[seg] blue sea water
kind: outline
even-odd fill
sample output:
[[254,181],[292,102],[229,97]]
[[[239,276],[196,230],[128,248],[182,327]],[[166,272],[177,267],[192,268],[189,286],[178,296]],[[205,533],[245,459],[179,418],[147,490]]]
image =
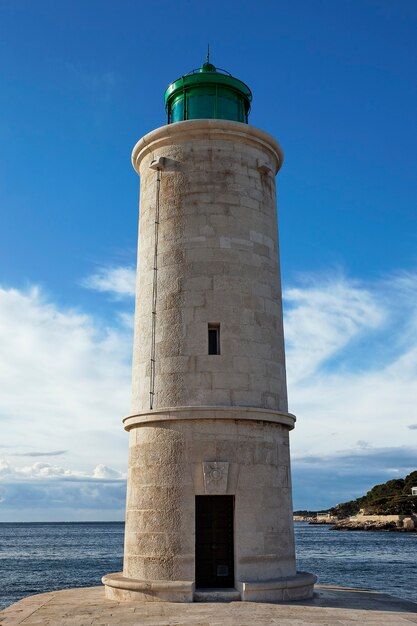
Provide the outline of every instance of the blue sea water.
[[124,523],[0,523],[0,609],[28,595],[66,588],[98,585],[103,574],[122,570]]
[[333,585],[375,590],[417,602],[417,533],[388,532],[384,531],[332,531],[328,525],[311,525],[295,522],[295,529],[297,552],[297,569],[314,573],[319,577],[318,583],[324,585]]
[[[0,523],[0,610],[27,595],[65,588],[98,585],[103,574],[122,570],[124,523]],[[303,523],[295,523],[298,569],[318,574],[320,584],[347,586],[377,590],[417,602],[417,533],[399,533],[362,531],[348,532],[331,531],[329,526],[313,526]]]

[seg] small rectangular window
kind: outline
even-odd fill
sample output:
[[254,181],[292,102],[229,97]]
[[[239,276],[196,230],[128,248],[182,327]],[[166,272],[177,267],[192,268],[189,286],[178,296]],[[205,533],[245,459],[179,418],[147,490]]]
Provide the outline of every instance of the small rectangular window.
[[211,323],[208,326],[208,355],[220,355],[220,324],[216,323],[217,324]]

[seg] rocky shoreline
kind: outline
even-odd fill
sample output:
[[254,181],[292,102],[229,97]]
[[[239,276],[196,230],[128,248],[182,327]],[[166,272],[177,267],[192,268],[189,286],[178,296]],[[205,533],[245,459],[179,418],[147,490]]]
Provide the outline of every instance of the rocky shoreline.
[[404,532],[417,532],[417,518],[414,514],[409,516],[403,515],[370,515],[358,514],[357,516],[353,516],[346,518],[338,519],[329,515],[309,516],[294,515],[294,521],[301,521],[306,522],[312,525],[326,525],[331,526],[330,530],[347,531],[381,531]]
[[416,532],[416,524],[412,518],[406,518],[400,522],[391,520],[390,521],[384,520],[364,520],[346,519],[337,521],[334,525],[331,526],[331,530],[346,531],[382,531],[405,532]]

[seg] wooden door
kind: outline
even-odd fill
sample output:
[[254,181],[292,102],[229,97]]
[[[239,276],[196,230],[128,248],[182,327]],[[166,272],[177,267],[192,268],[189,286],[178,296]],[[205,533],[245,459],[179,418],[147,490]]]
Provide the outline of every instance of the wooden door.
[[196,496],[196,547],[195,551],[196,561],[196,588],[234,588],[234,531],[233,527],[234,505],[234,496],[221,495],[219,496]]

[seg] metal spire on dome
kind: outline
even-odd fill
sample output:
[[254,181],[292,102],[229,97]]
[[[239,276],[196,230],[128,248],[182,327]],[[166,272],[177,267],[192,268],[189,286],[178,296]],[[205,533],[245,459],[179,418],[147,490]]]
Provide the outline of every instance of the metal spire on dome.
[[208,42],[207,49],[206,62],[204,63],[200,69],[200,72],[215,72],[217,71],[215,66],[211,63],[210,62],[210,45]]

